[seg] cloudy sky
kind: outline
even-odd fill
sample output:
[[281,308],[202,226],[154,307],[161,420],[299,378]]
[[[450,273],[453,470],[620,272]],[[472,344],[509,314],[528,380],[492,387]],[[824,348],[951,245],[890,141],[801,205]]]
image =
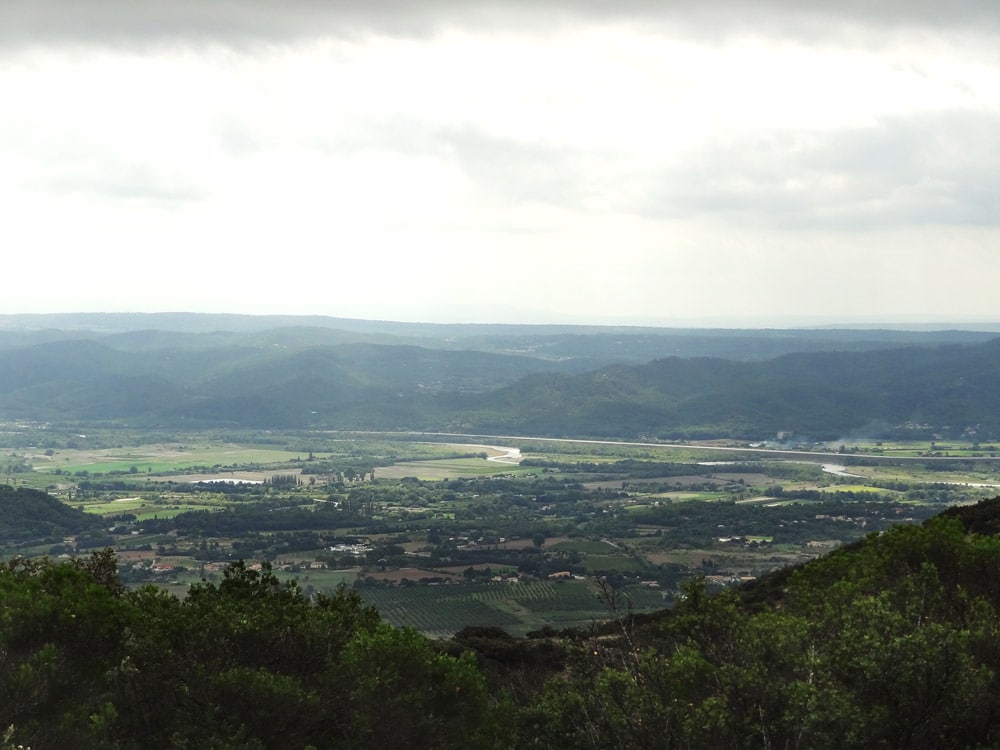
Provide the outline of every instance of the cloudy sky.
[[474,0],[128,0],[0,0],[0,242],[3,248],[0,312],[183,311],[303,314],[428,321],[774,326],[835,323],[1000,321],[1000,4],[994,0],[819,1],[531,0],[497,3]]

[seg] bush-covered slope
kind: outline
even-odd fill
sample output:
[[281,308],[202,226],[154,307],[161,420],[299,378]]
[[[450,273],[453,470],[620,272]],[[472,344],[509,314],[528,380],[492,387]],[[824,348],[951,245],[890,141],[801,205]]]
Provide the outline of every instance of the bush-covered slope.
[[1000,732],[1000,537],[979,532],[997,528],[1000,499],[966,510],[954,510],[919,526],[900,526],[798,568],[775,573],[746,590],[710,595],[702,584],[690,585],[674,610],[637,622],[621,607],[619,619],[599,637],[582,640],[569,666],[534,696],[519,729],[534,747],[749,748],[994,748]]

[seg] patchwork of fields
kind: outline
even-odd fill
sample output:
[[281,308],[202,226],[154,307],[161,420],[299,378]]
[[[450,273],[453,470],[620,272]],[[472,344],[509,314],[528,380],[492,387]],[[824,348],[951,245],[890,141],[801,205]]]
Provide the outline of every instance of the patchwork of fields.
[[[899,461],[886,463],[889,446],[858,446],[858,457],[797,452],[794,457],[747,453],[738,445],[680,446],[547,440],[506,440],[504,446],[429,441],[406,436],[267,434],[267,443],[189,435],[133,444],[117,434],[74,435],[72,445],[13,447],[0,462],[11,485],[41,489],[91,520],[88,530],[0,540],[3,554],[73,555],[108,546],[116,549],[129,584],[154,583],[180,595],[200,579],[218,580],[232,560],[269,561],[282,581],[296,580],[309,594],[352,586],[392,624],[409,626],[435,637],[447,637],[466,625],[499,625],[517,634],[544,629],[586,628],[611,616],[594,583],[608,580],[635,612],[668,606],[682,579],[704,575],[713,585],[730,585],[781,566],[803,562],[868,533],[929,517],[950,504],[967,503],[999,494],[1000,462],[920,459],[930,446],[891,445]],[[864,461],[865,451],[878,452],[879,464]]]

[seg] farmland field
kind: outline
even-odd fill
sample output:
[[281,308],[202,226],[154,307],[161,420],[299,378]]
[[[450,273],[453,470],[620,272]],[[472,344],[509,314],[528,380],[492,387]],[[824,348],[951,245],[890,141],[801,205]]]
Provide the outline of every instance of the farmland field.
[[[543,628],[586,627],[610,614],[592,589],[597,576],[629,595],[636,610],[662,608],[686,578],[705,574],[716,585],[730,585],[784,565],[804,562],[847,542],[898,523],[917,523],[950,505],[995,496],[1000,488],[1000,463],[910,458],[875,465],[860,456],[747,454],[738,446],[677,446],[497,438],[497,443],[516,444],[518,454],[477,442],[428,442],[420,436],[316,433],[230,435],[224,440],[205,435],[177,435],[144,442],[111,432],[8,449],[0,459],[9,485],[46,491],[87,518],[82,529],[64,530],[54,521],[0,540],[9,555],[74,555],[105,547],[116,549],[129,584],[152,583],[179,594],[203,578],[217,582],[231,561],[270,562],[280,580],[295,580],[310,593],[352,585],[389,620],[440,637],[472,624],[499,625],[519,634]],[[892,446],[892,451],[919,453],[929,445]],[[250,478],[263,484],[197,484]]]
[[[489,624],[501,626],[513,633],[521,634],[548,626],[556,628],[577,627],[588,628],[591,624],[609,619],[609,611],[591,582],[582,580],[506,583],[397,587],[364,587],[358,590],[365,601],[377,607],[387,621],[395,625],[412,627],[434,637],[449,637],[464,626]],[[631,594],[635,600],[636,610],[662,608],[665,602],[659,593],[636,589]]]
[[250,466],[263,466],[302,460],[302,452],[255,448],[233,445],[204,445],[182,446],[156,445],[134,450],[109,449],[99,450],[66,450],[54,451],[51,455],[34,457],[34,470],[47,473],[57,469],[70,474],[83,471],[93,474],[103,474],[119,471],[131,472],[131,468],[142,474],[176,472],[203,467],[226,470]]
[[390,467],[380,467],[377,472],[378,477],[399,479],[407,477],[413,477],[423,481],[432,481],[452,478],[484,476],[506,474],[528,474],[529,470],[503,463],[487,461],[481,458],[461,458],[457,459],[436,459],[420,461],[406,461],[397,463]]

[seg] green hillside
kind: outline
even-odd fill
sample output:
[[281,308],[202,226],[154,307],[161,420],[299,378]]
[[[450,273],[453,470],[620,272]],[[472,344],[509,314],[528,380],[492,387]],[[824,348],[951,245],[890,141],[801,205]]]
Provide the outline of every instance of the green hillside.
[[470,403],[462,415],[469,431],[601,436],[734,437],[757,439],[785,431],[814,439],[835,439],[851,433],[929,435],[936,433],[958,435],[970,429],[986,439],[1000,433],[1000,392],[992,385],[1000,370],[1000,340],[980,345],[897,349],[860,353],[799,353],[763,362],[735,362],[730,360],[673,358],[636,366],[617,366],[582,375],[534,375]]
[[0,540],[22,540],[36,538],[58,538],[94,529],[102,524],[99,520],[65,504],[43,492],[26,488],[15,488],[9,485],[0,484]]
[[467,627],[449,641],[434,641],[387,625],[352,592],[309,598],[294,584],[280,584],[265,564],[259,571],[241,562],[230,567],[220,582],[194,584],[182,600],[150,586],[130,591],[120,584],[110,551],[72,562],[11,560],[0,568],[0,746],[93,748],[192,747],[240,748],[371,747],[446,748],[713,748],[920,749],[995,747],[1000,731],[1000,548],[1000,498],[968,508],[954,508],[921,525],[901,525],[798,567],[779,571],[746,588],[711,595],[702,582],[691,583],[673,610],[635,617],[620,592],[604,587],[609,622],[590,631],[544,632],[517,639],[494,627]]
[[992,748],[1000,720],[996,711],[1000,657],[996,638],[1000,621],[1000,588],[995,571],[1000,561],[1000,538],[975,532],[985,518],[996,524],[1000,499],[978,507],[968,515],[956,510],[920,526],[899,527],[796,569],[778,573],[747,590],[712,596],[696,583],[676,609],[638,624],[623,616],[605,639],[594,642],[591,663],[575,661],[561,685],[549,681],[537,701],[538,747],[553,747],[561,735],[564,747],[863,748]]

